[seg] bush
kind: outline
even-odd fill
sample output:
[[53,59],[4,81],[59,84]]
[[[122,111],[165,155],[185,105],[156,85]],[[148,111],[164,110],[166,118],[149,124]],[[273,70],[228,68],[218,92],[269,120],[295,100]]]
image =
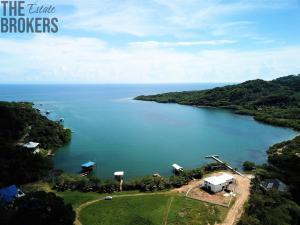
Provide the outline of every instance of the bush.
[[176,176],[174,175],[170,177],[170,183],[172,187],[178,188],[182,186],[187,184],[190,180],[188,177],[184,176]]
[[170,184],[168,180],[162,177],[145,176],[145,177],[138,178],[131,181],[125,182],[123,186],[123,190],[138,190],[144,192],[154,191],[158,191],[168,189],[170,188]]
[[70,174],[64,173],[59,176],[55,178],[54,179],[54,188],[58,191],[72,190],[76,190],[84,192],[93,191],[99,191],[100,189],[100,180],[97,178],[93,176],[89,176],[85,177],[75,174]]
[[100,193],[111,193],[116,192],[120,190],[120,187],[119,182],[118,182],[114,180],[108,180],[106,181],[102,184],[100,185],[99,190]]
[[243,164],[243,170],[246,171],[251,171],[255,169],[255,163],[249,161],[245,161]]

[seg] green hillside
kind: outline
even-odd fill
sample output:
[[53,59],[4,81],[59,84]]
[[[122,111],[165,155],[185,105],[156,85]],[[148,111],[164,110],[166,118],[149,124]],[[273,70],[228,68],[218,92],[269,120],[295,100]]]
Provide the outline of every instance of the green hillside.
[[[300,75],[291,75],[270,81],[258,80],[247,81],[240,84],[227,86],[208,90],[194,91],[176,92],[146,96],[139,96],[135,98],[136,100],[155,101],[161,103],[175,103],[200,107],[205,106],[228,108],[232,110],[236,113],[252,115],[256,120],[275,125],[287,127],[300,130]],[[300,224],[300,177],[299,173],[300,167],[300,135],[292,140],[283,142],[270,147],[268,151],[268,164],[262,165],[256,165],[255,173],[255,178],[252,182],[251,195],[246,207],[245,212],[238,224],[241,225],[279,225]],[[260,186],[261,181],[270,178],[277,178],[288,185],[288,192],[283,192],[274,191],[266,192]]]
[[276,125],[289,127],[300,130],[300,75],[289,75],[291,76],[282,77],[271,81],[257,80],[246,81],[246,82],[239,84],[216,88],[208,90],[195,91],[175,92],[146,96],[142,95],[135,98],[136,100],[153,101],[161,103],[175,103],[196,106],[202,106],[221,107],[233,109],[237,113],[253,115],[257,120]]
[[62,125],[50,120],[46,117],[40,114],[38,110],[33,107],[32,103],[20,102],[21,103],[11,102],[0,102],[0,178],[0,188],[12,184],[22,184],[38,180],[47,175],[50,169],[52,169],[52,163],[50,159],[42,156],[41,154],[34,154],[27,150],[22,148],[19,144],[30,141],[39,142],[41,148],[48,149],[55,149],[60,147],[70,141],[71,133],[69,129],[65,129]]

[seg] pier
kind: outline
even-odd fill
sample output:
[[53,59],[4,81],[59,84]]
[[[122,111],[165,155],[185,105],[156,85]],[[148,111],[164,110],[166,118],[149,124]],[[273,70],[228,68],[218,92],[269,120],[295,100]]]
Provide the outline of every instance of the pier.
[[219,163],[223,165],[235,173],[243,177],[244,177],[244,175],[230,166],[226,163],[219,159],[219,155],[210,155],[212,156],[207,156],[204,158],[209,158],[213,159]]

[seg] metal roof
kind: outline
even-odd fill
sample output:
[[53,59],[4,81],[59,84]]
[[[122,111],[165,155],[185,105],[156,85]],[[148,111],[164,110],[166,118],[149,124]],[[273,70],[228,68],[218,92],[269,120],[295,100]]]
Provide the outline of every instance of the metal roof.
[[211,184],[216,185],[222,184],[228,182],[230,180],[234,179],[235,178],[231,175],[225,173],[219,176],[212,176],[204,179],[204,181],[205,181]]
[[114,176],[123,176],[124,175],[124,171],[116,171],[118,172],[114,172]]
[[12,186],[9,186],[5,188],[0,189],[0,200],[5,201],[3,202],[9,203],[13,201],[16,197],[18,193],[18,188],[14,185],[10,185]]
[[283,192],[287,190],[287,185],[282,182],[278,179],[266,179],[262,181],[261,184],[264,188],[268,190],[275,189],[276,189]]
[[90,161],[88,162],[87,162],[81,165],[83,167],[90,167],[95,165],[97,163]]
[[182,167],[177,164],[173,164],[172,167],[177,170],[182,170],[184,168]]
[[40,143],[34,142],[29,142],[23,145],[23,147],[27,148],[32,149],[36,148],[39,144]]

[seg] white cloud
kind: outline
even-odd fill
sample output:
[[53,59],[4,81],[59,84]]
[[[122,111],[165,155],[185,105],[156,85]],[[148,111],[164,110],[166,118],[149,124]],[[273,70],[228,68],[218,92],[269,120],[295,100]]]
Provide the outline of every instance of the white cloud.
[[266,1],[256,0],[243,0],[225,1],[213,0],[209,1],[191,0],[154,0],[150,1],[134,0],[91,0],[87,3],[86,1],[81,1],[61,0],[60,4],[72,5],[76,9],[74,14],[63,17],[64,25],[64,29],[99,31],[109,33],[115,33],[130,34],[136,36],[158,36],[167,34],[176,36],[179,33],[186,32],[193,29],[203,30],[208,28],[213,30],[218,28],[218,24],[231,23],[231,27],[236,26],[240,26],[237,21],[231,21],[229,18],[236,14],[256,12],[260,10],[280,10],[293,7],[299,3],[294,0],[281,1],[283,0],[270,0]]
[[215,46],[220,45],[233,44],[237,42],[233,40],[207,40],[205,41],[195,41],[175,42],[163,42],[153,41],[133,42],[129,43],[130,46],[136,48],[167,48],[180,47],[199,46]]
[[142,83],[165,82],[235,82],[258,78],[270,79],[279,76],[300,72],[300,64],[298,58],[300,46],[294,46],[276,49],[249,51],[225,50],[209,50],[197,52],[180,52],[167,48],[153,48],[145,49],[137,47],[122,48],[116,49],[108,47],[104,41],[93,38],[57,37],[40,35],[30,40],[16,40],[0,39],[1,52],[0,61],[0,83],[10,82],[63,83]]

